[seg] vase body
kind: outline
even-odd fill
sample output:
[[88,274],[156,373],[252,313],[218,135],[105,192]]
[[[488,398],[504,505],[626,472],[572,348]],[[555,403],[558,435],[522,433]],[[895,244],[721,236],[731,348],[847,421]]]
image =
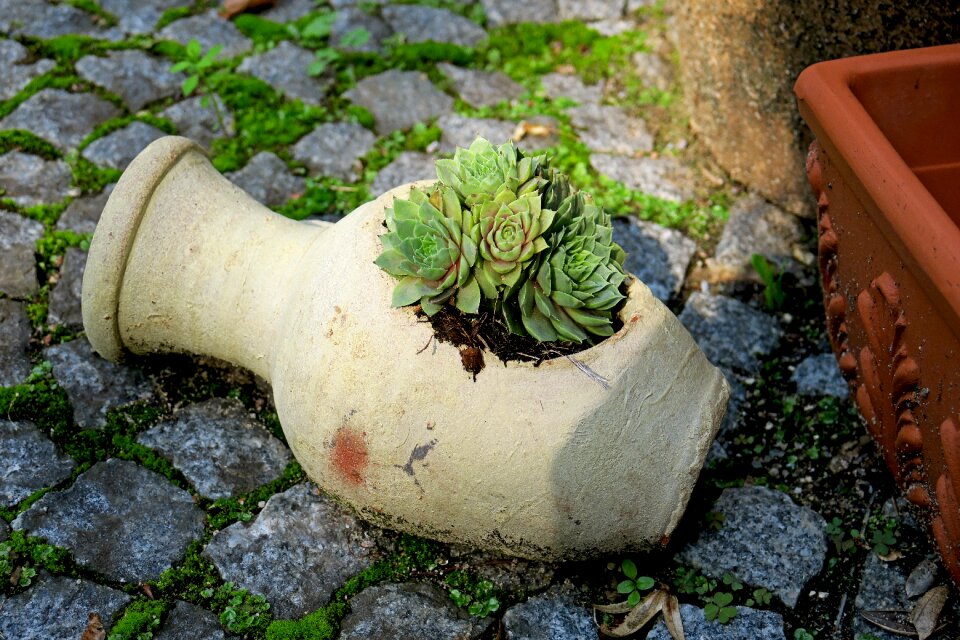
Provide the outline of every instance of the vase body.
[[502,363],[486,352],[486,368],[475,377],[463,369],[458,349],[435,340],[430,324],[419,320],[410,308],[389,307],[394,280],[372,263],[379,253],[385,207],[410,189],[402,186],[355,210],[333,226],[294,222],[268,211],[218,174],[194,144],[172,136],[153,143],[127,169],[108,203],[91,246],[83,292],[85,326],[94,349],[107,357],[168,351],[209,354],[249,368],[272,383],[278,414],[291,449],[312,480],[377,524],[439,539],[541,560],[571,559],[653,547],[666,541],[680,519],[726,406],[727,384],[675,317],[638,280],[631,281],[620,332],[584,352],[540,364]]
[[948,571],[960,583],[960,319],[960,125],[956,112],[960,97],[960,46],[954,45],[843,59],[814,65],[801,74],[796,87],[801,113],[817,137],[808,157],[807,173],[818,204],[819,253],[828,331],[841,370],[869,430],[881,448],[887,464],[911,502],[924,513]]

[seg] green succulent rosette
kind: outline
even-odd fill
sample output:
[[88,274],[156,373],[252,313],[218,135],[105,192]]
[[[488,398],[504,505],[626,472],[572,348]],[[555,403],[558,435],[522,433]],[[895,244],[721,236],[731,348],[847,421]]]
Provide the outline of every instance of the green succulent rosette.
[[391,207],[384,210],[388,232],[380,237],[384,250],[375,261],[378,266],[400,280],[392,292],[392,306],[399,307],[419,302],[423,311],[433,316],[445,302],[454,299],[456,307],[465,313],[477,313],[481,297],[480,290],[472,271],[477,259],[477,226],[470,211],[462,207],[457,194],[450,188],[439,185],[431,188],[428,193],[413,187],[407,200],[396,199]]
[[545,155],[525,157],[509,142],[496,147],[482,137],[477,137],[468,149],[457,148],[453,159],[443,159],[436,162],[437,175],[441,183],[453,189],[468,208],[473,208],[484,201],[493,199],[503,187],[519,196],[538,191],[546,182],[541,175],[545,162]]
[[613,334],[612,311],[624,298],[620,288],[626,277],[622,267],[625,255],[621,247],[612,241],[612,227],[609,216],[582,192],[567,197],[558,210],[553,232],[548,239],[549,248],[539,256],[529,278],[520,286],[515,299],[507,300],[504,312],[511,330],[518,333],[521,329],[539,341],[570,341],[579,343],[590,340],[592,336],[605,337]]
[[551,227],[555,214],[553,210],[541,208],[541,196],[534,192],[519,196],[503,186],[495,197],[474,208],[480,258],[475,269],[477,281],[485,297],[496,301],[504,290],[512,289],[520,280],[525,270],[532,262],[536,255],[549,247],[542,236]]

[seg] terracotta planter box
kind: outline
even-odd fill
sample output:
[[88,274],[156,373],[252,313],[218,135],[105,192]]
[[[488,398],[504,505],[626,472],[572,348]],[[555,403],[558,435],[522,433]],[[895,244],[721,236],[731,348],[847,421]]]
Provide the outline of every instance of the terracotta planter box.
[[795,87],[801,114],[817,136],[808,156],[807,173],[818,203],[819,253],[828,331],[838,362],[870,432],[882,448],[885,460],[910,500],[928,515],[930,527],[943,559],[955,582],[960,580],[960,278],[960,46],[952,45],[851,58],[815,64],[802,73]]

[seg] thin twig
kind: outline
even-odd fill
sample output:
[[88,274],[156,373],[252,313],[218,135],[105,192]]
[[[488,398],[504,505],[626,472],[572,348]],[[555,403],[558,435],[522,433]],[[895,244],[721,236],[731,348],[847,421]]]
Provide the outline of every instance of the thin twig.
[[843,616],[847,599],[847,593],[845,592],[842,597],[837,617],[834,624],[834,631],[839,633],[841,623]]
[[416,352],[418,355],[427,349],[430,345],[434,339],[435,338],[431,335],[427,342],[421,349]]
[[597,383],[606,390],[610,390],[610,386],[606,378],[599,375],[582,362],[570,355],[564,356],[569,360],[582,372]]

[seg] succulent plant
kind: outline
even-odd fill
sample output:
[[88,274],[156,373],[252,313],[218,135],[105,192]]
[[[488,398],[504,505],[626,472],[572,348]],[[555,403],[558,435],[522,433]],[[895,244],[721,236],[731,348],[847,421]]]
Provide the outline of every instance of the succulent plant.
[[[541,253],[529,277],[519,288],[515,300],[506,301],[504,312],[511,330],[519,333],[520,327],[539,341],[563,340],[581,343],[592,336],[612,336],[612,310],[625,296],[618,291],[626,277],[622,266],[625,255],[621,247],[612,241],[612,228],[609,216],[586,195],[581,192],[567,197],[558,209],[553,231],[548,238],[549,248]],[[516,320],[516,307],[519,307],[520,324]]]
[[388,232],[380,237],[384,250],[375,261],[377,265],[400,280],[393,291],[391,303],[395,308],[419,302],[424,312],[430,315],[437,313],[441,305],[455,296],[455,307],[466,313],[477,313],[480,301],[480,290],[472,271],[477,258],[477,233],[479,228],[469,210],[463,208],[456,193],[450,187],[436,186],[427,193],[416,188],[411,189],[408,200],[397,199],[385,212]]
[[468,149],[458,148],[453,159],[443,159],[436,162],[437,175],[441,183],[454,189],[468,207],[472,208],[486,200],[493,199],[502,187],[520,196],[536,191],[546,183],[541,175],[545,162],[545,155],[525,157],[509,142],[496,147],[482,137],[477,137]]
[[478,244],[480,259],[475,270],[476,278],[485,297],[492,300],[498,299],[503,290],[512,288],[519,282],[524,271],[538,253],[546,249],[548,245],[542,236],[549,230],[555,215],[554,211],[541,208],[541,196],[534,192],[519,196],[505,187],[501,187],[494,199],[486,201],[473,209],[478,232]]

